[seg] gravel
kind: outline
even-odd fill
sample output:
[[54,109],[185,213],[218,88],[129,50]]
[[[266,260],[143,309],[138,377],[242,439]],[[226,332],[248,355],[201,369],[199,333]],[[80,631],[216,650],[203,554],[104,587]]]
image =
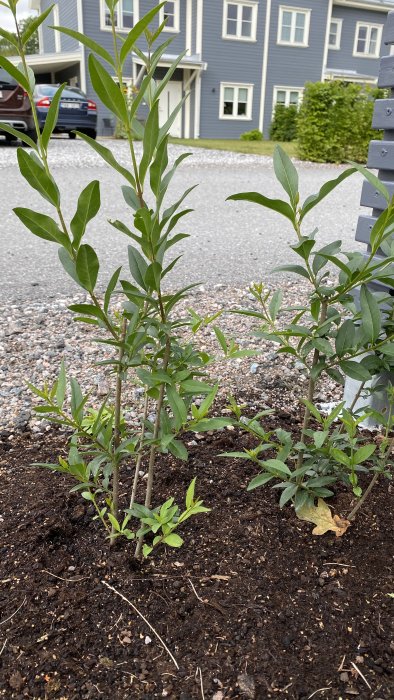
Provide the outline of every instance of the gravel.
[[[65,363],[68,376],[76,377],[83,390],[92,392],[89,405],[97,407],[104,396],[115,387],[113,378],[105,368],[95,365],[98,361],[112,358],[112,348],[92,342],[98,331],[90,326],[74,322],[73,315],[67,308],[68,304],[84,302],[87,297],[83,294],[76,294],[71,298],[59,297],[48,304],[33,302],[0,307],[0,314],[4,319],[0,334],[0,438],[7,439],[17,432],[30,430],[41,435],[51,429],[50,423],[34,412],[34,406],[41,402],[28,390],[27,381],[41,388],[44,382],[53,383],[57,376],[62,358]],[[195,337],[197,346],[218,358],[209,368],[209,374],[213,381],[219,381],[218,405],[223,405],[229,394],[233,394],[239,402],[245,401],[259,409],[273,407],[287,415],[297,407],[305,385],[305,377],[295,365],[293,358],[276,354],[273,343],[258,339],[253,333],[257,326],[256,320],[242,315],[227,313],[232,309],[256,308],[248,289],[218,285],[197,288],[178,308],[181,316],[191,307],[201,315],[212,315],[220,311],[225,312],[216,322],[227,336],[234,338],[241,349],[254,349],[259,352],[255,357],[230,360],[224,360],[211,326],[201,329]],[[137,425],[142,413],[143,391],[131,370],[125,392],[125,419],[131,425]],[[285,294],[284,303],[290,305],[299,304],[306,295],[305,284],[292,281],[281,281],[280,286]],[[331,401],[339,396],[333,383],[325,382],[321,392],[322,401]]]

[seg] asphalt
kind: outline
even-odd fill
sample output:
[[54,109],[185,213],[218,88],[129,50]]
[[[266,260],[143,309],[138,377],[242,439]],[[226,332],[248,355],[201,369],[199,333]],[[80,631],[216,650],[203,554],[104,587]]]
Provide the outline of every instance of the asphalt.
[[[256,205],[238,202],[226,202],[226,196],[239,191],[257,191],[271,197],[282,197],[284,193],[275,179],[271,158],[195,149],[189,159],[181,166],[170,190],[169,202],[175,201],[188,186],[199,185],[188,198],[187,204],[195,210],[183,220],[179,231],[189,233],[191,237],[177,246],[176,253],[184,256],[172,273],[168,283],[173,287],[198,282],[207,285],[222,284],[241,287],[258,280],[273,281],[272,267],[291,262],[297,258],[288,245],[296,242],[290,224],[280,216]],[[23,179],[17,167],[16,147],[0,143],[0,300],[4,304],[40,298],[43,300],[76,291],[75,283],[67,277],[58,260],[56,245],[38,239],[23,227],[12,211],[15,206],[27,206],[44,213],[51,213],[51,208]],[[109,225],[108,219],[119,219],[132,226],[131,214],[120,193],[121,178],[81,141],[54,138],[51,144],[51,168],[61,190],[62,206],[68,220],[72,219],[80,190],[93,179],[100,179],[103,207],[90,226],[85,240],[95,247],[100,259],[100,287],[106,282],[114,269],[124,263],[127,275],[127,247],[129,239]],[[347,251],[355,249],[354,235],[358,216],[362,177],[356,174],[348,179],[306,218],[305,234],[318,227],[320,231],[318,239],[322,246],[341,238]],[[336,177],[344,167],[298,163],[302,199],[318,190],[325,181]],[[120,161],[126,165],[128,158],[126,143],[106,141]],[[170,156],[175,157],[184,149],[173,145]]]

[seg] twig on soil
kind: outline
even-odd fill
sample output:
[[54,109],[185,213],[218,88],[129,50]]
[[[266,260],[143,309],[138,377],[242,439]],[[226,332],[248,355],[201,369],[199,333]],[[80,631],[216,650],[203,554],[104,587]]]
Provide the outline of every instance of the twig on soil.
[[109,585],[106,581],[102,580],[102,584],[112,591],[117,595],[123,599],[141,618],[148,626],[155,635],[164,648],[167,652],[174,663],[177,669],[179,670],[179,666],[176,660],[171,652],[163,640],[155,629],[144,616],[129,599],[126,598],[123,594],[116,590],[113,586]]
[[200,683],[201,694],[202,700],[205,700],[205,696],[204,691],[203,682],[201,669],[202,668],[198,667],[197,672],[199,673]]
[[3,652],[6,646],[8,640],[6,639],[8,638],[6,638],[0,650],[0,657]]
[[12,613],[9,617],[4,620],[0,621],[0,625],[2,625],[4,624],[13,618],[25,604],[27,599],[26,596],[25,596],[21,604],[14,613]]
[[358,667],[354,662],[351,662],[351,664],[370,690],[372,690],[372,688],[371,686],[363,674]]
[[331,565],[340,566],[347,568],[356,568],[356,566],[355,565],[351,565],[339,562],[327,562],[323,564],[323,566],[327,566]]
[[192,589],[194,593],[198,600],[204,604],[207,602],[205,601],[198,595],[196,590],[191,580],[188,577],[188,582],[189,582]]
[[87,576],[78,578],[70,579],[61,577],[47,570],[42,570],[43,573],[46,573],[51,576],[55,578],[65,582],[69,582],[73,583],[88,579],[89,577]]
[[342,672],[343,670],[343,666],[345,661],[346,655],[344,655],[341,662],[339,668],[338,666],[337,672]]
[[308,700],[310,700],[318,693],[322,692],[326,690],[331,690],[331,688],[329,687],[323,687],[325,688],[321,688],[313,692],[308,698]]

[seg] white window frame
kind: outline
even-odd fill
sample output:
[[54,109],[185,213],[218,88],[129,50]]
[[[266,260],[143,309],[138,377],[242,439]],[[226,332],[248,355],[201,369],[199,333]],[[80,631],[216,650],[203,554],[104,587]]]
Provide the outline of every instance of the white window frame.
[[[179,33],[180,29],[180,0],[171,0],[174,4],[174,27],[170,27],[166,24],[163,30],[164,32]],[[165,6],[160,9],[159,16],[159,21],[161,25],[164,22]]]
[[[231,40],[252,42],[256,42],[257,26],[258,3],[254,0],[223,0],[223,7],[222,32],[222,39]],[[228,6],[230,4],[238,6],[237,21],[237,28],[236,35],[227,34]],[[242,35],[242,10],[243,6],[252,8],[252,13],[251,36],[247,37]]]
[[[354,42],[353,52],[353,56],[357,57],[366,58],[371,58],[376,59],[380,57],[381,42],[382,38],[383,25],[381,24],[359,21],[356,25],[355,37]],[[370,42],[370,35],[372,29],[378,29],[378,34],[376,46],[376,53],[372,54],[363,52],[358,52],[357,47],[359,36],[359,31],[361,27],[367,27],[367,41],[366,39],[367,46]]]
[[[219,119],[223,120],[242,121],[252,121],[253,98],[254,84],[248,83],[226,82],[221,82],[220,87]],[[224,94],[225,88],[231,88],[238,92],[238,90],[246,88],[248,91],[248,97],[246,114],[245,116],[239,115],[228,115],[224,114]],[[234,100],[234,104],[238,106],[238,96]]]
[[[277,44],[287,46],[306,48],[309,46],[309,37],[310,25],[311,9],[299,7],[280,5],[279,10],[278,27]],[[281,39],[283,19],[283,12],[290,12],[295,16],[297,12],[305,15],[304,36],[303,42],[297,42],[294,40],[295,28],[295,23],[292,22],[290,42]]]
[[[277,103],[277,93],[280,91],[286,91],[286,96],[284,106],[288,107],[294,103],[290,103],[290,92],[299,92],[298,109],[303,99],[304,87],[292,86],[279,86],[275,85],[273,92],[273,106],[272,113],[274,114],[275,107]],[[280,104],[284,103],[279,103]]]
[[331,24],[335,24],[337,28],[336,31],[336,39],[335,44],[332,44],[328,43],[328,49],[331,50],[340,50],[343,19],[339,18],[331,18],[330,23],[330,27],[329,36],[331,32]]
[[[104,0],[100,0],[100,29],[103,31],[112,31],[111,27],[105,24],[105,16],[107,7]],[[118,23],[116,28],[118,32],[124,33],[128,33],[131,28],[125,28],[119,24],[119,19],[123,17],[123,0],[119,0],[119,2],[116,8]],[[133,27],[139,20],[139,0],[133,0],[133,14],[134,18]]]
[[[53,22],[55,26],[60,26],[60,20],[59,7],[56,3],[53,7]],[[55,52],[60,54],[61,50],[61,34],[58,30],[54,32],[55,36]]]

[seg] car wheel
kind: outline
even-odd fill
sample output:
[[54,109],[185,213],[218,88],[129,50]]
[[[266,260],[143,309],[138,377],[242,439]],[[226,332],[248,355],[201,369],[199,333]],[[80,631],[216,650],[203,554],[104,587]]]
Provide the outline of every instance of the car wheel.
[[95,140],[97,137],[97,133],[95,129],[86,129],[84,132],[86,135]]
[[9,134],[5,134],[5,139],[7,144],[8,144],[12,142],[17,140],[17,137],[13,135]]
[[73,140],[76,139],[76,134],[73,132],[68,132],[69,139]]

